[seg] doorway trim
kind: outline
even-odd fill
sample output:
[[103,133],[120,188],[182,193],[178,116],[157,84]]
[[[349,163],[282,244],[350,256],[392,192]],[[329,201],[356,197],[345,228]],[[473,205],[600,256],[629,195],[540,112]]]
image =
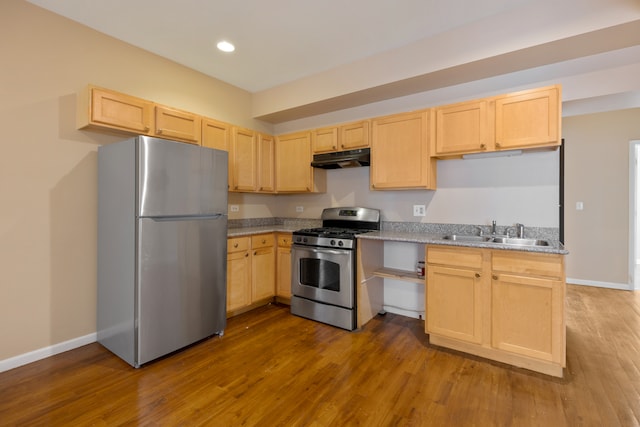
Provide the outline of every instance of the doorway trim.
[[638,264],[638,241],[640,240],[639,229],[640,226],[638,216],[640,213],[637,207],[640,197],[639,193],[640,189],[638,183],[640,176],[640,170],[638,165],[640,148],[640,140],[631,140],[629,147],[629,237],[629,288],[632,290],[640,290],[640,268]]

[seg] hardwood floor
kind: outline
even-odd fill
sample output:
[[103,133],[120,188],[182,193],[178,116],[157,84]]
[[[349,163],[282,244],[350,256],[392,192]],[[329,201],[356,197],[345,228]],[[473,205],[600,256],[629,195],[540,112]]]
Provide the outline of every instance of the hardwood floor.
[[567,366],[563,380],[430,346],[421,321],[391,314],[376,317],[360,331],[348,332],[290,315],[286,306],[272,305],[230,319],[224,338],[216,337],[135,370],[96,343],[0,374],[0,425],[22,426],[41,425],[90,425],[335,426],[340,425],[397,426],[640,426],[640,293],[569,285],[567,295]]

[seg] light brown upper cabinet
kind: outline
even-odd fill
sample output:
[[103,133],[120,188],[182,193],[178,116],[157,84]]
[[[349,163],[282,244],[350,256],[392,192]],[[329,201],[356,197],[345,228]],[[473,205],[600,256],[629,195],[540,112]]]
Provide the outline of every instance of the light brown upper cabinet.
[[316,129],[312,131],[312,146],[313,154],[342,151],[370,147],[370,122],[366,120],[344,124],[338,126]]
[[313,169],[310,165],[311,161],[311,132],[300,132],[292,134],[281,135],[276,138],[276,167],[275,171],[276,179],[276,192],[312,192],[314,187],[313,179],[314,173]]
[[449,105],[436,107],[436,137],[432,156],[440,157],[455,157],[464,154],[516,149],[528,149],[559,146],[561,142],[561,86],[551,86]]
[[258,133],[258,182],[257,191],[262,192],[275,192],[275,175],[274,171],[275,155],[275,140],[273,136],[261,133]]
[[320,153],[333,152],[338,151],[338,127],[329,127],[327,128],[315,129],[312,133],[312,145],[314,154]]
[[227,151],[230,149],[230,139],[231,125],[213,119],[203,118],[202,121],[202,146]]
[[88,86],[78,95],[77,125],[79,129],[91,126],[103,127],[138,134],[149,134],[152,125],[154,104],[148,101],[124,94],[92,86]]
[[433,109],[418,112],[406,113],[372,119],[371,165],[370,170],[370,185],[373,190],[419,189],[436,189],[436,161],[429,156],[429,139],[432,133],[429,124],[433,119]]
[[200,144],[201,126],[201,117],[191,113],[178,110],[171,108],[155,105],[155,127],[154,131],[155,135],[164,138],[174,140],[178,140],[194,144]]
[[237,127],[232,128],[232,144],[230,165],[233,172],[232,181],[230,184],[230,190],[239,192],[248,191],[254,191],[257,189],[258,163],[257,159],[258,155],[256,140],[256,134],[253,130]]
[[345,124],[339,126],[339,150],[349,150],[369,147],[370,144],[369,139],[369,120]]
[[78,96],[77,123],[78,128],[94,127],[105,128],[122,131],[128,134],[141,134],[196,144],[200,144],[201,130],[201,117],[192,113],[171,108],[125,94],[89,85]]
[[493,139],[489,104],[488,100],[478,100],[449,105],[436,108],[436,126],[435,155],[481,152],[493,148]]
[[560,86],[543,88],[525,91],[515,94],[500,96],[495,99],[495,148],[499,150],[534,147],[557,146],[561,143],[561,121]]

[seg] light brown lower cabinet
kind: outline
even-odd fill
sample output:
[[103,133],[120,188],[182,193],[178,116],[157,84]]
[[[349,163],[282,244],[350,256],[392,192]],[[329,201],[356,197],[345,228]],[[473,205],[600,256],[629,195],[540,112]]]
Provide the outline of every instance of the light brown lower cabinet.
[[280,232],[276,234],[277,242],[277,248],[276,287],[276,296],[279,302],[290,302],[291,296],[291,255],[292,233],[284,233]]
[[250,305],[251,301],[251,267],[250,246],[251,242],[249,237],[228,238],[227,245],[227,312],[231,312]]
[[517,251],[484,249],[431,245],[427,245],[426,252],[427,269],[425,330],[432,344],[457,350],[562,378],[566,360],[565,316],[564,312],[565,286],[564,259],[562,255]]
[[248,236],[228,238],[227,243],[227,316],[236,315],[272,301],[275,296],[276,288],[276,246],[274,233],[265,233]]

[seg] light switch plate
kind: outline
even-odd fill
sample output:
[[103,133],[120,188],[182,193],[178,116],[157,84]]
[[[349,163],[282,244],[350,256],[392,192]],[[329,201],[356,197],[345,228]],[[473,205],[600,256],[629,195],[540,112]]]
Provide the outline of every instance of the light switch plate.
[[414,205],[413,208],[413,215],[416,216],[423,217],[427,214],[426,213],[425,205]]

